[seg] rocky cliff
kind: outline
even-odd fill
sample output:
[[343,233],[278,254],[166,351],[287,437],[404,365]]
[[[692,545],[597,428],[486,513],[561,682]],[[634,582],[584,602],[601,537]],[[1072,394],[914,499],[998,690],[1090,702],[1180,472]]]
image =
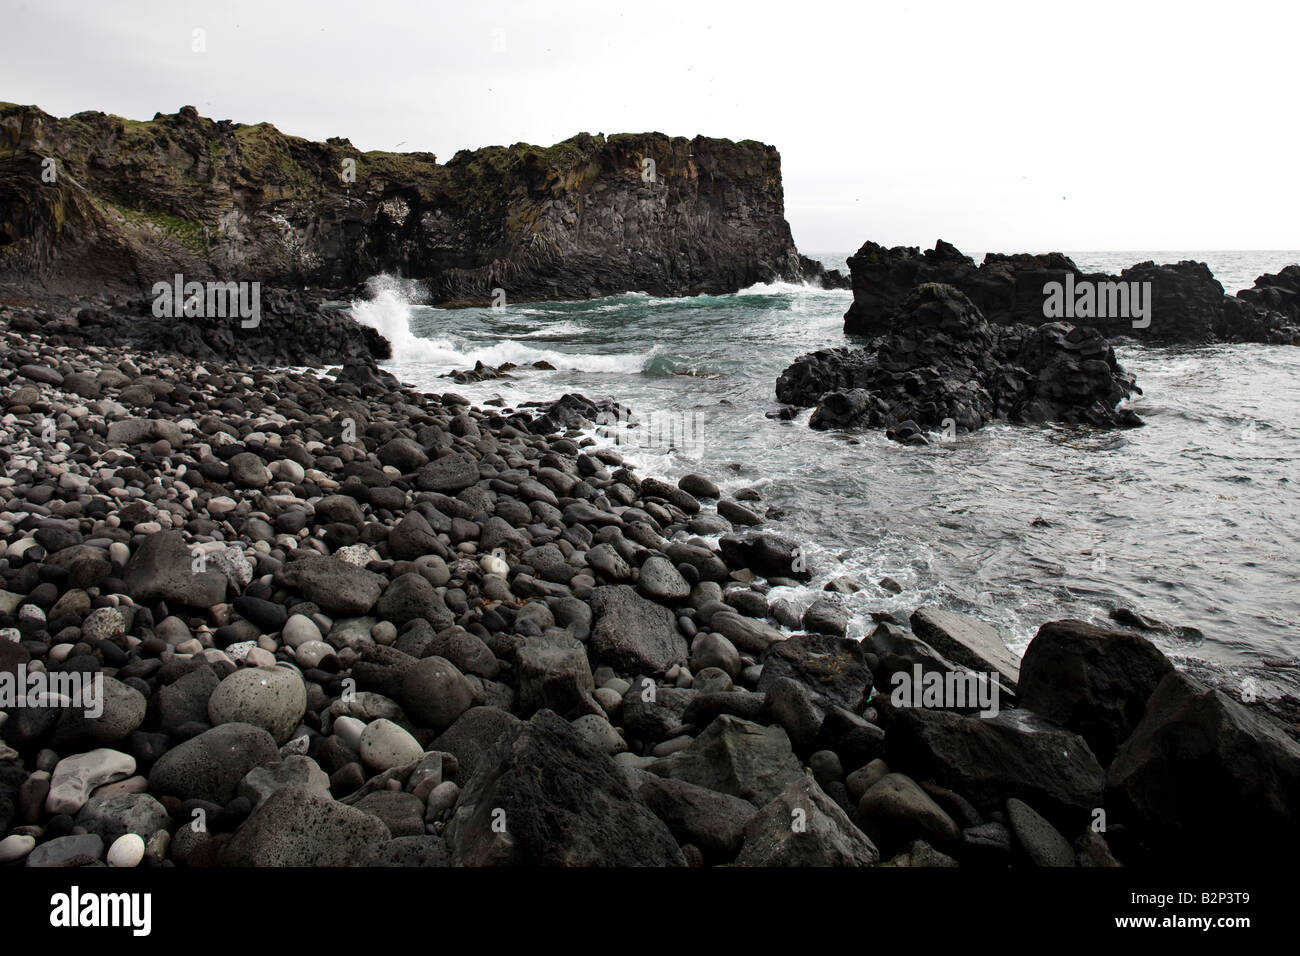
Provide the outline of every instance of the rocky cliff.
[[55,291],[114,289],[137,292],[181,272],[187,277],[346,289],[381,271],[426,279],[432,301],[486,304],[500,288],[509,301],[585,297],[636,290],[662,295],[727,292],[761,281],[802,278],[804,270],[784,218],[780,158],[775,148],[754,141],[669,137],[659,133],[577,136],[549,148],[521,144],[460,152],[443,165],[428,153],[361,152],[344,138],[319,143],[284,134],[269,124],[246,125],[203,118],[191,107],[141,123],[91,111],[58,120],[35,107],[0,104],[0,281]]

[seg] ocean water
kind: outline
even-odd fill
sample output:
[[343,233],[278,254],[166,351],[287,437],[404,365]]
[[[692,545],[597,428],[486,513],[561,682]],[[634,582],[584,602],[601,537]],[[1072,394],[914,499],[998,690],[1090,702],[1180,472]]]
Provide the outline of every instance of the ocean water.
[[[865,586],[849,600],[852,636],[870,633],[872,610],[902,613],[930,603],[978,616],[997,628],[1012,649],[1021,653],[1042,622],[1068,617],[1102,621],[1113,607],[1129,607],[1191,632],[1153,638],[1177,664],[1213,684],[1238,686],[1251,677],[1262,694],[1300,693],[1300,474],[1300,348],[1248,345],[1193,348],[1120,348],[1117,355],[1145,391],[1130,404],[1148,425],[1128,432],[1001,425],[926,448],[902,447],[875,433],[824,433],[807,428],[807,411],[789,423],[770,419],[776,377],[798,354],[846,342],[841,325],[851,294],[784,283],[755,286],[733,295],[662,299],[635,293],[582,302],[511,304],[501,309],[438,309],[415,304],[410,286],[393,277],[377,277],[351,311],[393,341],[396,357],[385,365],[403,381],[427,391],[455,391],[478,403],[498,399],[509,406],[575,392],[630,405],[641,423],[600,428],[597,439],[618,449],[644,473],[673,478],[697,470],[729,491],[751,486],[786,514],[767,526],[801,541],[816,575],[810,586],[777,591],[806,606],[833,575],[848,574]],[[1114,271],[1143,259],[1207,261],[1229,291],[1250,286],[1257,275],[1300,260],[1300,253],[1073,253],[1081,268]],[[483,364],[549,362],[555,371],[520,368],[512,378],[460,386],[443,375]],[[876,584],[886,574],[904,586],[893,595]],[[844,256],[826,255],[822,261],[842,268]]]

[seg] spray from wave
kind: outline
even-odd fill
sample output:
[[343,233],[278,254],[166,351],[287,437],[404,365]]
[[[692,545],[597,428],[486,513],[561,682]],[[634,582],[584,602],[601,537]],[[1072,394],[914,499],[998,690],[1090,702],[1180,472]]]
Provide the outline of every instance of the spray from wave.
[[[639,373],[652,358],[654,353],[592,354],[537,347],[518,340],[574,334],[579,330],[576,323],[549,323],[483,347],[446,330],[447,325],[474,326],[478,335],[495,317],[490,309],[442,310],[419,304],[419,284],[390,275],[378,275],[366,282],[367,298],[353,300],[349,308],[353,319],[378,331],[392,344],[393,358],[389,364],[399,367],[419,366],[439,373],[473,368],[477,362],[496,367],[509,362],[521,367],[542,361],[557,369],[612,373]],[[527,315],[523,309],[509,313],[516,318]],[[426,329],[434,334],[416,334]]]

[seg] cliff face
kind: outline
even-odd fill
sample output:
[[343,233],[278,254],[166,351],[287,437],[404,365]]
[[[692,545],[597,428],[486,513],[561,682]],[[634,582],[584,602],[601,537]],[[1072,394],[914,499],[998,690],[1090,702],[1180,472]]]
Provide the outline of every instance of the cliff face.
[[658,133],[577,136],[549,148],[521,144],[459,152],[445,165],[426,153],[359,152],[344,138],[317,143],[283,134],[267,123],[251,126],[203,118],[191,107],[141,123],[91,111],[59,120],[34,107],[0,104],[0,281],[61,291],[111,288],[137,292],[180,271],[188,278],[347,288],[382,270],[427,280],[434,301],[486,304],[500,287],[509,301],[585,297],[629,291],[668,295],[731,291],[761,281],[802,278],[803,272],[784,214],[779,153],[755,141],[671,138]]

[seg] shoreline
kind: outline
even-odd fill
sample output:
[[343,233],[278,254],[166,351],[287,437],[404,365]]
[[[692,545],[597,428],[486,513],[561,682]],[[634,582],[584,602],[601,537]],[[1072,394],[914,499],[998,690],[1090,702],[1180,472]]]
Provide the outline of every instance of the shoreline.
[[[882,625],[860,643],[843,637],[844,617],[832,591],[806,612],[767,603],[764,586],[808,575],[801,550],[749,495],[723,499],[706,476],[671,484],[634,473],[572,431],[600,409],[578,396],[525,415],[410,391],[366,361],[345,362],[337,379],[109,348],[47,344],[44,330],[10,331],[1,392],[15,437],[4,446],[5,624],[23,639],[0,641],[0,670],[41,661],[67,672],[104,674],[104,712],[98,719],[28,707],[4,720],[0,783],[0,857],[8,864],[94,862],[135,831],[141,863],[157,865],[531,864],[1110,865],[1235,858],[1261,839],[1294,839],[1294,742],[1267,716],[1172,670],[1160,651],[1132,633],[1070,623],[1046,624],[1019,663],[978,620],[940,612]],[[1182,770],[1166,766],[1168,728],[1189,721],[1237,728],[1243,749],[1227,753],[1208,740],[1196,766],[1199,785],[1230,818],[1212,848],[1181,842],[1208,807],[1161,804],[1161,788],[1180,789]],[[893,707],[891,677],[995,671],[1020,706],[981,718],[946,709]],[[704,533],[722,534],[717,551],[689,542]],[[1118,825],[1095,830],[1097,808]]]

